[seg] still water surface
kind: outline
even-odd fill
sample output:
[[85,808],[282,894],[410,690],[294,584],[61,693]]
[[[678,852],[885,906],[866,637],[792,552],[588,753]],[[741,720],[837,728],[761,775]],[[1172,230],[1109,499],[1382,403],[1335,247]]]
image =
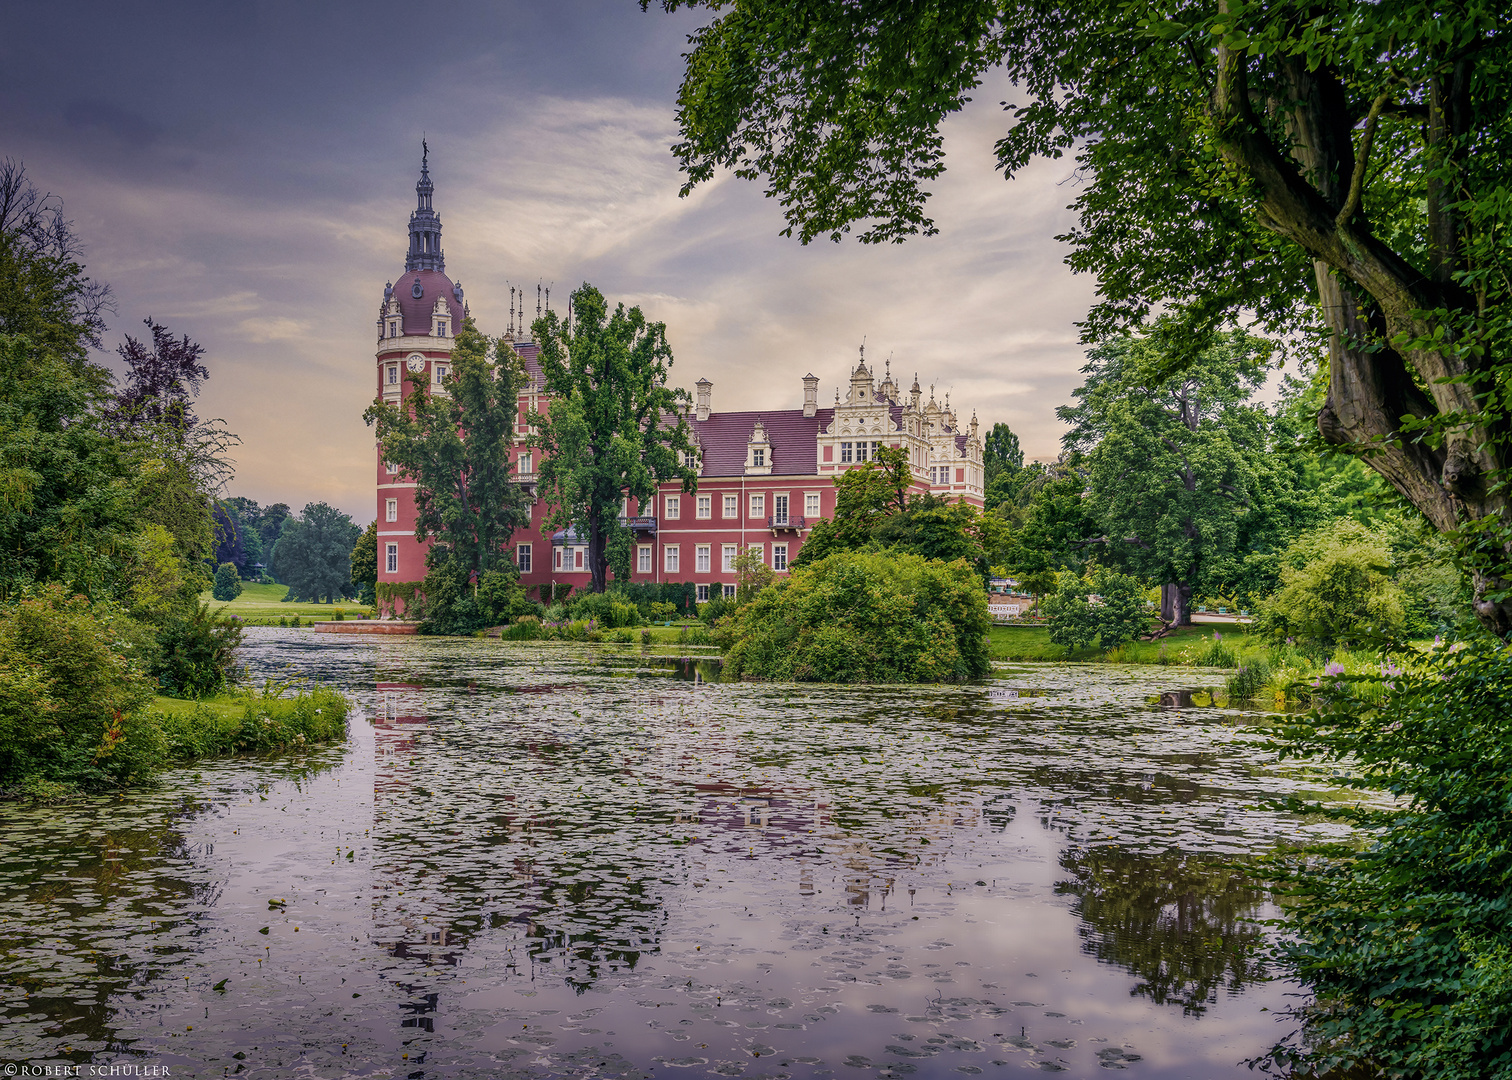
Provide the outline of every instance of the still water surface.
[[632,649],[345,637],[254,627],[244,653],[253,678],[299,673],[337,683],[359,703],[347,743],[294,758],[223,760],[169,774],[155,790],[60,808],[0,807],[0,1062],[154,1063],[177,1077],[824,1076],[1018,1075],[1025,1068],[1074,1076],[1235,1077],[1279,1035],[1295,988],[1267,978],[1258,954],[1273,907],[1230,863],[1325,828],[1264,807],[1279,794],[1323,791],[1321,778],[1275,765],[1241,728],[1258,718],[1202,706],[1201,675],[1155,668],[1041,665],[1002,667],[986,686],[894,689],[716,683]]

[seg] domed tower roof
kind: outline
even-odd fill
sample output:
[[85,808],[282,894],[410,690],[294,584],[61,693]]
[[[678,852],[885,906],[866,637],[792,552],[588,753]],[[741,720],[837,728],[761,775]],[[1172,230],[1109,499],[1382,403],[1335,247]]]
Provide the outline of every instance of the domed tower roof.
[[[434,328],[434,316],[443,313],[450,315],[449,335],[455,335],[462,325],[465,313],[460,283],[455,283],[444,273],[444,253],[440,246],[441,220],[432,203],[434,185],[428,174],[428,146],[423,142],[421,178],[416,186],[417,207],[409,219],[409,247],[404,271],[392,285],[392,298],[397,301],[402,317],[402,332],[406,335],[430,335]],[[436,312],[437,300],[444,302],[443,312]]]

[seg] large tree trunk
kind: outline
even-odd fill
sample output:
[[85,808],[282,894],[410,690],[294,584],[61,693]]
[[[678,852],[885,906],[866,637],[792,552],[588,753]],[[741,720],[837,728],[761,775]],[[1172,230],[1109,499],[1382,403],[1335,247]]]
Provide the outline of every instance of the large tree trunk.
[[1168,624],[1175,626],[1191,626],[1191,604],[1192,588],[1190,584],[1179,582],[1169,582],[1161,586],[1161,619]]
[[591,577],[591,590],[596,593],[602,593],[606,590],[608,565],[606,539],[601,520],[597,515],[590,517],[589,526],[588,549]]
[[[1435,265],[1431,274],[1419,271],[1375,236],[1359,201],[1370,139],[1363,135],[1358,156],[1351,136],[1355,121],[1339,78],[1327,68],[1309,71],[1297,60],[1288,71],[1292,101],[1285,103],[1297,164],[1281,153],[1251,110],[1245,55],[1220,47],[1213,110],[1217,145],[1227,164],[1256,191],[1259,223],[1303,248],[1314,260],[1322,310],[1331,333],[1328,401],[1319,415],[1320,433],[1330,442],[1358,453],[1445,534],[1488,520],[1507,517],[1509,493],[1491,490],[1487,480],[1505,469],[1502,422],[1464,422],[1447,428],[1439,449],[1402,430],[1405,420],[1481,415],[1472,380],[1487,374],[1454,347],[1454,329],[1433,312],[1474,314],[1474,298],[1453,280],[1458,248],[1458,228],[1443,208],[1429,206]],[[1493,561],[1475,571],[1475,611],[1483,624],[1504,639],[1512,635],[1512,600],[1493,600],[1487,595],[1502,590],[1510,553],[1503,549]],[[1469,74],[1456,68],[1455,85],[1430,94],[1430,130],[1454,131],[1464,124],[1458,103]],[[1369,133],[1387,99],[1378,99],[1365,126]],[[1449,347],[1429,347],[1436,333],[1449,335]],[[1400,352],[1382,346],[1385,341],[1406,341]]]

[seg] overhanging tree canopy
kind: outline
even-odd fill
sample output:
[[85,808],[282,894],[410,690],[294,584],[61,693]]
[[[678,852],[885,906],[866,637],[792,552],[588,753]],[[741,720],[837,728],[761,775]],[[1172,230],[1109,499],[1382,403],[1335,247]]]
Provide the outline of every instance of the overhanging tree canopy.
[[1512,132],[1512,11],[1496,0],[1454,3],[1272,0],[1050,3],[1039,0],[818,0],[663,0],[663,8],[707,6],[718,15],[693,36],[678,112],[683,139],[674,147],[692,187],[726,167],[747,178],[763,177],[802,241],[860,229],[865,242],[895,241],[935,228],[925,211],[929,184],[944,170],[941,121],[966,104],[988,70],[1001,67],[1020,89],[998,148],[999,165],[1010,178],[1037,156],[1075,156],[1081,182],[1070,264],[1098,276],[1101,295],[1084,328],[1092,341],[1141,324],[1156,307],[1172,313],[1173,342],[1202,346],[1207,332],[1246,312],[1275,333],[1315,332],[1328,341],[1330,391],[1317,419],[1324,439],[1360,455],[1445,533],[1476,573],[1476,613],[1499,635],[1512,637],[1512,534],[1508,494],[1512,263],[1505,236],[1512,217],[1505,172]]

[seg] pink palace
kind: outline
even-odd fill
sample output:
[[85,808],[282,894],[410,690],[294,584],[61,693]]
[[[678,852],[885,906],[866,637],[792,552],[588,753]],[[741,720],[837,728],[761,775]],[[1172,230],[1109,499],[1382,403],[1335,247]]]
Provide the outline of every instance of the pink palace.
[[[734,561],[740,548],[756,548],[773,571],[785,573],[816,520],[834,513],[834,476],[866,461],[883,445],[908,449],[916,490],[983,503],[982,444],[975,415],[963,431],[948,401],[924,400],[917,378],[906,392],[886,373],[879,384],[862,354],[831,406],[819,407],[819,377],[803,375],[801,408],[722,412],[712,409],[713,382],[701,377],[696,384],[696,410],[690,422],[698,453],[698,481],[695,495],[670,482],[647,505],[626,502],[623,519],[634,531],[633,579],[695,583],[698,600],[708,600],[712,588],[734,593]],[[432,204],[433,184],[423,159],[404,273],[385,288],[377,320],[376,389],[384,401],[395,403],[411,392],[407,374],[423,371],[435,392],[443,393],[454,337],[467,312],[460,283],[446,277],[439,216]],[[414,539],[414,485],[386,464],[379,453],[376,460],[379,583],[418,583],[424,578],[427,543]],[[570,530],[543,531],[546,506],[538,500],[531,506],[531,525],[513,534],[514,556],[527,591],[552,582],[588,587],[587,549]],[[525,420],[531,410],[546,412],[544,376],[536,361],[538,349],[521,331],[513,342],[529,373],[519,398],[514,465],[518,481],[534,490],[536,460],[525,442],[531,431]]]

